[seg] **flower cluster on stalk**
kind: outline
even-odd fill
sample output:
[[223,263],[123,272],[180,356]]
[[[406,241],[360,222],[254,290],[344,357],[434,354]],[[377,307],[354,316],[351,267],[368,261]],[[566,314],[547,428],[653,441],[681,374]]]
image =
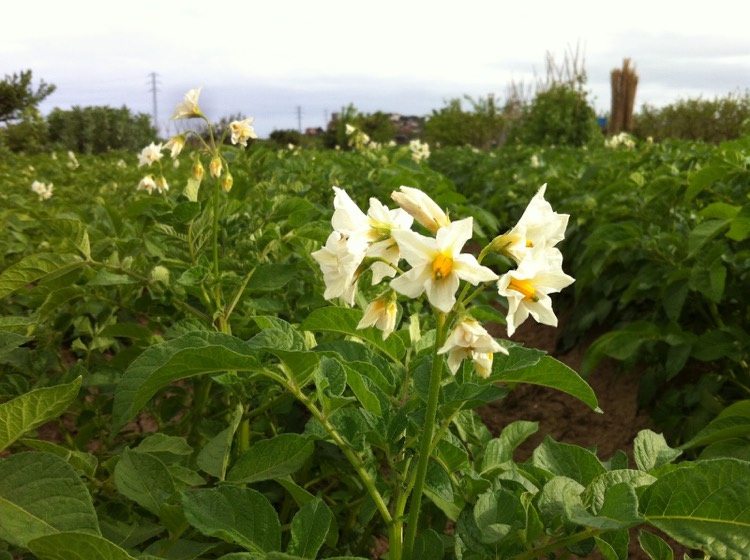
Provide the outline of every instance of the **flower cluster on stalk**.
[[[446,354],[450,371],[455,374],[464,359],[471,359],[477,374],[482,377],[490,376],[494,353],[508,353],[468,311],[467,304],[474,296],[468,294],[469,285],[478,290],[493,282],[498,294],[507,299],[507,332],[509,337],[530,315],[539,323],[556,326],[557,319],[549,296],[575,281],[562,270],[562,254],[556,246],[563,239],[569,216],[555,212],[543,196],[547,185],[543,185],[532,199],[518,223],[506,233],[495,238],[477,257],[462,250],[473,234],[473,217],[452,221],[443,209],[424,192],[416,188],[403,186],[391,195],[400,208],[390,209],[373,197],[366,215],[342,188],[334,187],[334,213],[331,221],[333,230],[322,248],[312,253],[323,274],[326,300],[340,299],[347,306],[354,305],[359,280],[366,271],[371,271],[372,285],[380,284],[385,278],[392,278],[383,292],[368,304],[357,328],[376,327],[382,331],[384,340],[396,329],[398,312],[397,297],[418,298],[424,294],[432,307],[449,318],[451,329],[438,354]],[[481,259],[491,252],[503,254],[518,266],[500,275],[481,263]],[[425,235],[411,229],[415,221],[431,235]],[[401,260],[410,266],[402,271]],[[462,281],[469,284],[459,293]]]
[[[220,152],[219,147],[224,141],[225,136],[217,144],[214,139],[212,126],[199,106],[200,88],[188,90],[181,102],[176,107],[171,119],[182,119],[199,118],[205,120],[211,133],[210,145],[193,130],[173,136],[165,143],[153,143],[143,148],[138,157],[140,167],[155,164],[160,168],[164,150],[169,150],[175,168],[180,164],[178,158],[186,144],[189,133],[193,134],[203,146],[205,152],[210,153],[209,172],[212,177],[218,179],[223,190],[227,192],[231,190],[234,180],[228,169],[227,163]],[[232,121],[224,133],[230,135],[231,144],[247,147],[249,139],[258,139],[252,124],[255,119],[251,117],[246,119]],[[149,174],[142,178],[138,185],[138,190],[145,190],[150,194],[154,192],[163,193],[170,189],[165,177],[161,173],[157,175]],[[199,155],[194,154],[192,170],[192,178],[199,183],[203,180],[204,168]],[[191,192],[189,198],[196,194]]]
[[42,182],[34,180],[31,186],[31,191],[38,195],[40,201],[47,200],[51,198],[53,194],[53,183],[46,184]]

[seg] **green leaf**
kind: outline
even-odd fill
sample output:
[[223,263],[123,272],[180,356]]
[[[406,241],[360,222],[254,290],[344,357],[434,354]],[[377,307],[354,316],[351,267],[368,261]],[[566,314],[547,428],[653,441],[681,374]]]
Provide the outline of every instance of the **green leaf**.
[[141,453],[150,453],[158,455],[174,455],[178,457],[189,456],[193,452],[192,448],[183,437],[171,436],[161,433],[155,433],[145,437],[134,450]]
[[570,478],[585,486],[589,484],[598,476],[603,474],[606,470],[594,453],[579,446],[557,442],[548,435],[541,445],[534,450],[532,458],[532,464],[555,475]]
[[375,348],[387,355],[395,361],[400,363],[406,351],[405,345],[398,336],[391,336],[382,341],[382,332],[374,328],[358,329],[356,327],[362,317],[362,310],[340,307],[326,307],[315,310],[302,322],[301,329],[317,332],[331,332],[353,336],[366,341]]
[[77,255],[69,254],[44,253],[40,254],[29,255],[0,273],[0,298],[3,298],[28,285],[48,277],[61,275],[82,265],[83,261]]
[[218,538],[227,542],[239,545],[252,552],[261,554],[271,551],[278,551],[281,546],[281,528],[277,514],[273,507],[263,495],[251,489],[223,485],[215,488],[194,490],[183,494],[183,504],[186,518],[190,524],[204,535]]
[[19,442],[24,445],[38,451],[49,453],[60,457],[70,464],[75,469],[89,478],[93,479],[98,465],[98,461],[96,457],[89,453],[76,450],[72,450],[57,444],[48,441],[22,438]]
[[91,250],[88,232],[86,227],[81,221],[73,219],[55,219],[48,222],[51,229],[56,233],[58,237],[69,241],[82,255],[87,260],[91,260]]
[[28,543],[28,547],[39,560],[137,560],[121,548],[101,536],[72,532],[62,532],[35,539]]
[[538,431],[538,423],[519,420],[509,424],[504,428],[499,437],[491,440],[486,446],[481,468],[481,474],[486,474],[508,461],[512,460],[515,449],[529,437]]
[[305,436],[293,433],[285,433],[272,438],[259,441],[238,458],[228,474],[228,481],[248,483],[280,478],[296,472],[312,454],[314,449],[314,442]]
[[12,332],[0,332],[0,358],[3,358],[14,350],[30,340],[28,337]]
[[598,513],[603,507],[607,490],[611,487],[617,484],[625,483],[634,488],[644,487],[649,485],[656,481],[655,477],[642,471],[629,469],[619,469],[606,472],[598,476],[589,484],[584,493],[583,497],[583,501],[594,513]]
[[24,548],[33,539],[62,531],[75,531],[86,533],[99,534],[97,516],[88,491],[73,468],[61,458],[44,453],[29,452],[12,455],[0,461],[0,539]]
[[104,268],[100,268],[95,275],[87,284],[87,286],[118,286],[135,284],[137,281],[129,275],[112,272]]
[[697,225],[689,234],[688,239],[689,256],[693,256],[709,241],[718,235],[729,226],[729,220],[723,219],[709,219]]
[[493,360],[492,377],[496,374],[502,375],[512,371],[529,368],[537,364],[547,353],[540,350],[531,348],[527,348],[520,345],[513,345],[508,347],[508,354],[496,353]]
[[201,449],[196,459],[198,467],[207,473],[223,481],[226,475],[232,443],[236,432],[242,419],[243,413],[243,409],[242,405],[238,404],[230,420],[230,425],[215,436]]
[[670,448],[662,434],[657,434],[648,429],[639,431],[634,441],[634,446],[633,453],[636,464],[641,471],[650,471],[663,465],[670,463],[683,453],[679,450]]
[[303,506],[295,515],[291,524],[291,537],[287,552],[305,558],[315,559],[320,548],[325,541],[333,521],[333,514],[326,504],[318,497]]
[[644,531],[639,531],[638,539],[641,547],[651,560],[674,560],[674,554],[670,546],[662,539],[658,536],[652,533]]
[[259,365],[256,355],[257,349],[242,340],[228,335],[201,331],[186,334],[170,341],[150,347],[131,363],[116,388],[113,409],[113,431],[117,432],[162,388],[177,380],[204,374],[223,372],[228,370],[245,371],[255,370]]
[[6,448],[25,433],[58,416],[65,411],[78,394],[82,379],[79,377],[71,383],[51,387],[35,389],[0,405],[0,451]]
[[750,557],[750,486],[750,463],[733,459],[718,459],[682,464],[674,470],[663,475],[643,492],[641,499],[641,511],[646,520],[685,546],[699,549],[710,555],[727,560],[742,560]]
[[159,459],[153,455],[132,450],[125,448],[114,470],[114,481],[119,492],[152,513],[160,517],[164,514],[163,505],[168,504],[175,504],[177,495],[177,490],[173,478],[165,464]]
[[569,519],[577,524],[604,530],[613,530],[626,529],[639,524],[643,521],[638,512],[638,500],[634,488],[626,483],[617,483],[606,490],[602,507],[596,515],[592,515],[582,507],[578,507],[578,504],[573,504],[570,510]]
[[689,441],[680,446],[681,449],[689,449],[707,445],[727,439],[746,436],[750,436],[750,400],[745,400],[737,402],[723,410],[719,416],[713,420]]
[[447,517],[453,521],[457,519],[463,507],[463,501],[460,495],[455,493],[449,475],[442,466],[434,462],[430,462],[428,468],[425,481],[424,494],[439,508],[443,511]]
[[513,383],[524,383],[545,386],[564,392],[580,400],[595,411],[600,412],[596,395],[588,384],[573,370],[561,362],[549,356],[542,356],[535,365],[510,371],[499,369],[498,364],[493,364],[493,372],[489,378],[492,382]]
[[268,264],[259,265],[256,269],[247,287],[248,291],[255,292],[276,291],[281,289],[290,281],[294,278],[298,271],[297,265],[272,263]]

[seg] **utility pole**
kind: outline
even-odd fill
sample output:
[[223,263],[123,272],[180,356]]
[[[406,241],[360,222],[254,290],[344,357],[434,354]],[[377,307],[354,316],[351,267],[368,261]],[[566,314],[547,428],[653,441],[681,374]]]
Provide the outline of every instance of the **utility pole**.
[[329,120],[329,116],[328,111],[326,108],[324,111],[324,128],[328,128],[327,127]]
[[302,133],[302,110],[301,106],[297,106],[296,110],[298,126],[298,130],[301,135]]
[[152,71],[149,75],[151,82],[150,90],[152,94],[153,112],[153,127],[157,130],[157,136],[159,132],[158,114],[157,109],[157,97],[158,87],[157,80],[158,74]]

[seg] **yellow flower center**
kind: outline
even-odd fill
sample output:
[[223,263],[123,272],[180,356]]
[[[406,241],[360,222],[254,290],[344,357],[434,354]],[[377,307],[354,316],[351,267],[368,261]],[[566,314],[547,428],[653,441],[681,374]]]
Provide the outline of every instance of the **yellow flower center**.
[[433,276],[437,281],[446,277],[452,272],[453,266],[453,260],[451,256],[442,253],[438,253],[435,258],[432,265]]
[[508,286],[509,288],[514,290],[523,294],[525,300],[538,301],[539,298],[536,295],[536,291],[532,281],[530,280],[521,280],[512,278]]

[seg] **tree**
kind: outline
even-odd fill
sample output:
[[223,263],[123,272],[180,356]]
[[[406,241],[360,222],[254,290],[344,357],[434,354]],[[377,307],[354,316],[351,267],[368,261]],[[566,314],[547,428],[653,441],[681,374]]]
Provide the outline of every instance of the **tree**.
[[42,80],[35,91],[32,86],[32,70],[24,70],[7,76],[0,82],[0,122],[7,122],[20,119],[28,109],[35,109],[39,103],[55,91],[56,85],[48,84]]

